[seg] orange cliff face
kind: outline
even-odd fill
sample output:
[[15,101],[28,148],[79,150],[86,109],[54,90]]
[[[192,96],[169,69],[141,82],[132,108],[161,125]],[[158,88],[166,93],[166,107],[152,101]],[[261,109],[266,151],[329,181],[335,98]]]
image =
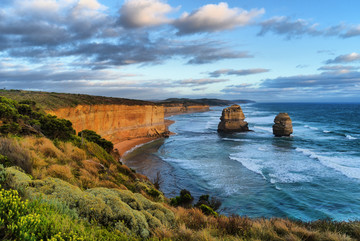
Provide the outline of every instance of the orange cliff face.
[[164,106],[148,105],[79,105],[75,107],[61,108],[56,110],[48,111],[49,114],[56,115],[57,117],[70,120],[73,124],[74,129],[78,132],[86,129],[93,130],[106,139],[116,143],[126,140],[142,137],[157,137],[166,135],[167,131],[164,121]]
[[165,114],[166,118],[168,116],[181,114],[185,113],[202,112],[209,111],[209,106],[207,105],[194,105],[186,106],[182,104],[170,104],[172,105],[165,106]]

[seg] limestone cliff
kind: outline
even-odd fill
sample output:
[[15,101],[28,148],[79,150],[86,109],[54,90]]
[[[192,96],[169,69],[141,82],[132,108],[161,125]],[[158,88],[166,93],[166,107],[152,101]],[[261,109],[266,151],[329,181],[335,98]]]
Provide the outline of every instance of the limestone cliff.
[[49,110],[48,113],[58,117],[70,120],[73,124],[74,129],[78,132],[85,129],[89,129],[96,132],[106,139],[116,143],[126,140],[140,137],[161,136],[167,135],[167,132],[164,121],[164,107],[155,105],[77,105],[79,106],[62,108],[55,110]]
[[202,112],[209,111],[209,106],[207,105],[186,105],[182,104],[178,103],[180,104],[168,104],[164,105],[164,110],[165,116],[177,115],[180,114],[198,112]]
[[228,133],[237,132],[242,132],[249,131],[248,127],[248,123],[244,121],[245,117],[240,106],[238,105],[233,105],[230,107],[226,107],[228,108],[223,109],[221,118],[220,119],[221,121],[218,126],[218,132],[224,132]]

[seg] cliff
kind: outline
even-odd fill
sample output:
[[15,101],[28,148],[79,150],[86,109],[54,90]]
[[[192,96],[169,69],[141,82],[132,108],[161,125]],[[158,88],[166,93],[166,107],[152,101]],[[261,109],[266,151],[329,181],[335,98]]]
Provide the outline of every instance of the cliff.
[[164,105],[164,111],[165,117],[172,116],[170,115],[175,115],[187,113],[202,112],[209,111],[209,106],[207,105],[193,105],[175,104],[168,104]]
[[58,117],[70,120],[73,124],[74,129],[78,132],[85,129],[89,129],[95,131],[106,139],[116,143],[126,140],[140,137],[163,136],[167,133],[164,121],[164,107],[153,105],[79,105],[75,107],[68,107],[46,111],[50,114],[55,115]]

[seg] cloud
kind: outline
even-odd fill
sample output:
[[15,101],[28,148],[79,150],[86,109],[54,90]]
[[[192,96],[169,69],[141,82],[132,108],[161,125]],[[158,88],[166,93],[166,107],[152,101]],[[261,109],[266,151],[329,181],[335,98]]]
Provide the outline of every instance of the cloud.
[[236,27],[243,26],[250,24],[253,19],[258,16],[264,14],[265,10],[263,9],[253,9],[249,11],[244,10],[239,8],[229,8],[227,3],[223,2],[216,4],[211,4],[205,5],[194,11],[190,13],[190,14],[186,12],[182,14],[182,16],[174,21],[173,24],[178,30],[178,35],[195,34],[193,33],[212,32],[221,31],[223,30],[232,29]]
[[349,54],[337,56],[336,58],[327,60],[326,63],[327,64],[345,63],[349,63],[353,62],[358,61],[360,60],[360,54],[359,54],[355,52]]
[[98,64],[97,67],[102,63],[105,67],[112,66],[119,66],[133,64],[156,64],[161,63],[165,60],[170,59],[176,56],[186,59],[188,64],[205,64],[225,59],[248,58],[252,57],[248,52],[232,50],[223,43],[218,41],[205,40],[191,41],[183,41],[167,39],[160,39],[152,40],[145,35],[129,35],[114,43],[96,43],[84,44],[74,47],[74,49],[64,52],[59,53],[59,55],[70,56],[81,56],[86,59]]
[[243,76],[255,74],[268,72],[270,71],[269,69],[257,68],[255,69],[245,69],[239,70],[227,69],[217,70],[213,72],[211,72],[208,74],[212,77],[218,77],[221,75],[232,75]]
[[227,98],[239,98],[256,100],[261,101],[295,101],[333,101],[360,101],[359,97],[360,85],[360,72],[356,71],[345,72],[336,70],[332,71],[326,71],[319,74],[309,75],[301,75],[275,78],[263,80],[259,86],[251,85],[230,85],[221,90]]
[[345,72],[347,71],[360,69],[360,66],[352,66],[336,65],[332,65],[330,66],[323,66],[319,68],[318,69],[318,70],[333,71],[340,71]]
[[174,8],[160,0],[127,0],[122,6],[120,10],[120,14],[119,23],[126,28],[135,28],[148,27],[160,25],[169,23],[172,21],[165,16],[174,10]]
[[261,29],[257,35],[262,36],[269,32],[272,32],[279,35],[285,35],[288,39],[306,34],[314,36],[323,34],[318,30],[316,28],[318,24],[311,24],[305,20],[301,19],[293,20],[291,18],[283,16],[278,17],[274,17],[260,23]]
[[8,43],[8,48],[40,47],[44,50],[50,46],[64,45],[69,43],[73,43],[80,40],[84,40],[95,36],[105,29],[111,22],[105,13],[106,7],[102,5],[95,0],[82,0],[78,1],[72,0],[65,0],[61,1],[51,0],[17,0],[10,3],[4,7],[4,11],[0,13],[0,34]]
[[322,37],[331,36],[336,36],[342,38],[347,38],[354,37],[360,35],[360,26],[350,26],[346,24],[342,23],[324,28],[320,28],[320,24],[316,23],[312,23],[307,20],[303,19],[296,19],[294,20],[289,17],[285,16],[276,16],[264,21],[259,24],[261,28],[257,36],[262,36],[270,32],[278,35],[282,35],[289,39],[295,38],[299,38],[305,35],[312,36],[324,36]]
[[217,83],[226,82],[230,80],[224,79],[217,79],[203,78],[201,79],[187,79],[179,81],[177,82],[181,85],[197,86],[210,84]]
[[353,37],[360,36],[360,25],[358,25],[356,26],[350,27],[345,33],[341,35],[344,38],[348,38]]
[[285,77],[280,77],[273,79],[267,79],[263,81],[261,85],[262,87],[271,88],[307,88],[322,87],[327,86],[338,87],[341,91],[340,87],[349,86],[354,86],[360,83],[360,72],[354,71],[341,71],[335,70],[337,71],[331,71],[323,72],[319,74],[311,75],[301,75]]
[[175,19],[169,18],[168,15],[172,12],[177,11],[180,7],[175,8],[161,0],[127,0],[122,6],[119,11],[120,15],[118,22],[121,26],[130,29],[167,25],[173,26],[178,30],[177,34],[180,35],[209,32],[216,32],[235,28],[236,27],[252,24],[253,19],[265,13],[265,9],[253,9],[249,11],[238,8],[229,8],[228,4],[224,2],[220,2],[219,4],[207,4],[197,9],[190,13],[184,12],[179,18]]

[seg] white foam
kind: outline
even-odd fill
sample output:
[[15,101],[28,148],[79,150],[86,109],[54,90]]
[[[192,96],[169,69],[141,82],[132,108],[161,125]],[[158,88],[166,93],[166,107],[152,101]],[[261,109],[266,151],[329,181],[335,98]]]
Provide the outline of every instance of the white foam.
[[268,132],[272,133],[272,128],[270,127],[264,127],[258,126],[254,126],[255,129],[263,130]]
[[323,165],[333,169],[340,172],[344,175],[350,178],[360,179],[360,158],[356,158],[347,156],[348,157],[342,157],[326,156],[318,154],[312,151],[312,150],[300,148],[296,148],[296,151],[301,152],[311,158],[316,159]]
[[244,120],[247,121],[248,123],[261,124],[273,124],[274,119],[275,117],[275,115],[269,115],[271,116],[259,117],[248,117]]
[[322,131],[325,133],[330,133],[332,131],[324,130]]
[[358,139],[350,135],[346,135],[346,138],[350,140],[355,140]]
[[235,160],[239,162],[246,168],[249,170],[261,175],[264,179],[266,179],[262,172],[262,167],[258,162],[257,164],[257,160],[249,158],[243,157],[239,157],[235,154],[230,154],[230,159]]
[[312,130],[320,130],[318,128],[309,126],[307,125],[303,126],[306,128],[308,128]]
[[221,139],[227,141],[242,142],[249,142],[249,140],[247,139],[237,139],[227,138],[223,138]]

